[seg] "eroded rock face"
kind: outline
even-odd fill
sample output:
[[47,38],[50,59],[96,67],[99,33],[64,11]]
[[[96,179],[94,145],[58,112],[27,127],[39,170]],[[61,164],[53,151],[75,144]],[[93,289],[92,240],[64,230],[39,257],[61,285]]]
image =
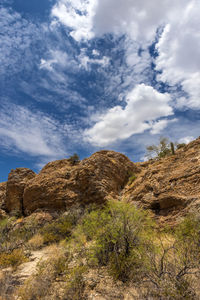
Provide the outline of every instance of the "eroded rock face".
[[138,206],[141,207],[152,210],[158,217],[162,221],[172,221],[189,212],[200,212],[200,139],[198,139],[185,146],[183,149],[177,150],[175,154],[157,161],[151,161],[139,164],[142,171],[137,176],[136,180],[131,185],[127,185],[124,191],[124,197]]
[[5,203],[6,193],[6,184],[8,183],[4,182],[2,183],[0,183],[0,209],[4,207]]
[[6,191],[6,182],[2,182],[4,183],[0,183],[0,219],[5,217],[6,215],[5,210],[4,212],[5,207]]
[[64,210],[73,205],[84,205],[90,203],[102,203],[109,197],[117,197],[123,188],[132,172],[138,171],[136,166],[124,155],[113,151],[101,151],[94,154],[89,158],[85,159],[78,164],[72,166],[68,159],[52,162],[46,165],[37,176],[27,182],[24,192],[23,201],[24,210],[25,214],[29,214],[39,208],[43,209]]
[[7,212],[16,211],[24,212],[23,211],[23,195],[25,186],[29,180],[35,177],[36,175],[33,171],[27,168],[18,168],[14,170],[13,170],[9,173],[8,180],[6,186],[6,194],[5,207]]

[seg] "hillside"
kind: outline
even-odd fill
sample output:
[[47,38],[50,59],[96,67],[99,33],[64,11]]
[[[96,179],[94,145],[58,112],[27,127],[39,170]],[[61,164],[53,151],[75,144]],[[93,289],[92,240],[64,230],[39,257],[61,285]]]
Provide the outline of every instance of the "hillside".
[[141,163],[133,163],[125,155],[112,151],[100,151],[81,161],[65,159],[48,163],[38,174],[29,169],[19,168],[12,170],[8,176],[8,181],[0,184],[0,291],[1,299],[17,299],[21,300],[42,299],[181,299],[199,299],[199,263],[200,259],[199,242],[200,223],[199,219],[200,205],[200,138],[175,151],[175,154]]

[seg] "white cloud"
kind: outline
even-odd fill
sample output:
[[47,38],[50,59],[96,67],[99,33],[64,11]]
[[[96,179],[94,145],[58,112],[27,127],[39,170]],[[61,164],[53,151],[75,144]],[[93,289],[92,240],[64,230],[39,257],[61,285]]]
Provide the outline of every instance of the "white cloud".
[[191,141],[195,139],[193,136],[188,136],[184,137],[178,140],[178,143],[183,143],[187,144],[191,142]]
[[0,7],[0,33],[1,37],[0,48],[0,60],[1,64],[0,71],[0,75],[12,75],[19,72],[25,68],[29,69],[32,64],[30,57],[32,58],[31,46],[33,42],[39,41],[41,37],[40,33],[40,29],[34,24],[22,18],[20,14],[9,9],[3,8]]
[[28,154],[34,156],[45,156],[53,159],[64,156],[66,154],[64,145],[63,140],[64,135],[66,135],[66,128],[62,128],[58,122],[46,115],[38,112],[34,113],[27,109],[19,106],[11,104],[2,108],[0,114],[0,143],[2,147],[8,148],[10,152],[20,151]]
[[98,50],[94,49],[93,48],[92,55],[95,56],[99,56],[100,54],[100,52]]
[[[180,84],[187,96],[177,101],[177,107],[187,106],[187,107],[199,109],[200,105],[199,99],[200,95],[199,83],[200,79],[200,62],[199,58],[200,40],[200,17],[199,19],[200,4],[199,0],[163,0],[161,5],[159,0],[150,1],[146,0],[84,0],[80,1],[76,0],[57,0],[57,4],[52,8],[52,16],[56,17],[58,21],[62,23],[71,29],[71,34],[76,40],[87,39],[101,36],[107,33],[111,33],[119,35],[126,35],[129,42],[125,45],[126,55],[126,61],[129,67],[133,66],[135,74],[140,74],[140,69],[143,70],[148,64],[150,60],[148,51],[144,51],[142,55],[138,55],[138,50],[141,45],[145,50],[152,42],[156,36],[156,31],[161,27],[165,28],[157,45],[158,56],[155,62],[157,70],[162,72],[156,79],[166,82],[172,86]],[[89,61],[89,57],[83,57],[81,63],[87,69]]]
[[[104,56],[100,58],[90,58],[87,54],[86,56],[85,50],[87,49],[83,48],[80,55],[78,57],[79,62],[80,62],[79,66],[82,67],[88,71],[89,70],[90,70],[91,65],[94,64],[101,65],[99,66],[105,67],[109,64],[110,60],[109,57]],[[100,53],[95,51],[93,55],[97,56]]]
[[92,38],[94,36],[92,30],[92,20],[94,13],[96,2],[95,0],[59,0],[53,8],[51,13],[52,17],[56,18],[62,23],[68,27],[71,28],[71,35],[75,40],[79,41],[83,38],[88,39]]
[[53,65],[56,64],[60,66],[62,68],[70,67],[71,65],[70,59],[68,57],[67,53],[59,50],[50,50],[49,56],[51,57],[50,59],[46,60],[42,58],[40,64],[40,69],[46,69],[50,71],[53,71]]
[[161,133],[164,129],[172,123],[179,121],[176,119],[164,119],[153,123],[152,128],[150,132],[150,133],[154,135],[157,134]]
[[160,6],[160,0],[149,1],[149,0],[100,0],[58,0],[52,11],[52,16],[57,18],[57,20],[72,29],[71,34],[75,39],[79,41],[83,38],[88,39],[108,33],[123,34],[127,34],[134,40],[139,39],[141,42],[153,40],[158,26],[165,24],[169,20],[175,18],[180,11],[188,2],[187,0],[176,0],[176,3],[172,0],[163,0]]
[[105,146],[110,144],[118,140],[126,139],[135,134],[144,132],[146,130],[156,130],[156,126],[154,122],[160,118],[169,116],[173,114],[173,111],[169,103],[171,99],[169,94],[162,94],[157,91],[151,87],[143,84],[137,86],[127,95],[126,100],[126,105],[124,109],[120,106],[116,106],[110,109],[104,114],[99,116],[97,121],[95,125],[91,128],[85,131],[85,139],[91,143],[95,145],[101,146]]
[[158,79],[168,83],[171,85],[180,84],[182,88],[188,95],[188,97],[178,100],[178,107],[184,106],[200,109],[200,61],[199,57],[200,41],[200,20],[199,16],[200,8],[200,2],[195,0],[191,0],[181,9],[179,14],[171,20],[171,21],[165,28],[157,46],[157,48],[159,55],[156,61],[156,68],[162,72],[158,77]]

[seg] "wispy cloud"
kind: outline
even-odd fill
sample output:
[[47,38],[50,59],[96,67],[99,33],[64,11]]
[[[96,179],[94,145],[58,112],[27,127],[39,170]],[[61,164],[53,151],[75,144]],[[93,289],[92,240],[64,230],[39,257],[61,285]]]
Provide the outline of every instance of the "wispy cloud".
[[1,146],[5,148],[11,152],[22,152],[32,156],[39,157],[48,157],[49,159],[53,159],[61,157],[67,154],[66,151],[67,151],[63,140],[68,138],[67,134],[70,132],[70,128],[66,125],[59,124],[59,122],[52,118],[40,112],[33,112],[23,107],[12,104],[1,106],[0,119],[0,142]]
[[21,71],[21,70],[25,68],[30,69],[32,65],[32,60],[29,58],[32,57],[31,45],[40,39],[40,31],[37,25],[21,17],[19,13],[15,12],[8,8],[0,7],[0,32],[1,36],[0,49],[0,59],[1,63],[0,70],[0,76],[10,76]]

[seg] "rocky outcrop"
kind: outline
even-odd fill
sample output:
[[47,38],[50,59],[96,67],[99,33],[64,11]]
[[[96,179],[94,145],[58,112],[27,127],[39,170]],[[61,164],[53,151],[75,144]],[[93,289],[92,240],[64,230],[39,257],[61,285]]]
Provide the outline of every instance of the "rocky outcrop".
[[25,168],[18,168],[16,169],[11,171],[8,177],[8,180],[6,186],[6,192],[5,207],[7,212],[14,212],[12,211],[19,212],[23,212],[23,195],[25,186],[29,180],[35,177],[36,175],[32,170]]
[[159,160],[151,160],[148,162],[137,164],[140,166],[141,172],[136,176],[136,180],[126,186],[123,195],[124,198],[140,207],[149,209],[162,221],[172,221],[189,212],[200,212],[200,139],[197,139],[181,149],[177,150],[175,154]]
[[5,205],[6,193],[6,182],[2,182],[4,183],[0,183],[0,219],[6,216],[4,209],[5,209]]
[[102,203],[109,197],[116,197],[124,187],[130,175],[130,173],[137,170],[134,164],[124,155],[113,151],[101,151],[94,154],[89,158],[85,159],[76,165],[72,165],[70,161],[66,159],[49,163],[43,168],[39,174],[27,183],[24,191],[23,202],[24,210],[25,214],[29,214],[37,209],[64,210],[73,205],[85,205],[91,203]]
[[48,163],[41,171],[38,175],[29,169],[21,168],[11,171],[8,178],[8,182],[0,184],[0,209],[3,208],[3,202],[7,212],[19,211],[28,215],[39,209],[53,211],[66,210],[72,206],[84,206],[91,203],[102,204],[109,198],[113,198],[128,201],[133,203],[137,206],[149,210],[162,222],[173,222],[189,212],[200,212],[200,137],[183,148],[177,150],[175,154],[161,159],[156,159],[141,163],[133,163],[123,154],[112,151],[101,151],[97,152],[90,157],[79,162],[73,162],[68,159],[60,160]]
[[1,184],[0,182],[0,210],[3,206],[4,208],[5,203],[6,193],[6,184],[7,184],[6,182],[2,182]]

